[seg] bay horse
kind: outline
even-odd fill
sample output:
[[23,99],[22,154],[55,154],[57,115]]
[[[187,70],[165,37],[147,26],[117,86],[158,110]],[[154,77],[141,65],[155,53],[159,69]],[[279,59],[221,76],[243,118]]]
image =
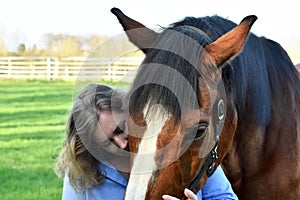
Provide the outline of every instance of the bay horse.
[[204,185],[208,177],[213,173],[217,166],[221,165],[239,199],[245,200],[288,199],[300,199],[300,76],[284,49],[277,43],[264,37],[259,37],[249,31],[257,16],[247,16],[237,25],[231,21],[218,16],[203,17],[199,18],[189,17],[174,23],[160,31],[155,31],[146,27],[141,23],[127,16],[117,8],[110,10],[118,19],[129,39],[133,43],[145,53],[145,58],[140,66],[127,97],[129,118],[128,122],[129,140],[131,155],[131,174],[124,199],[161,199],[162,194],[169,194],[181,198],[184,188],[190,187],[196,192]]

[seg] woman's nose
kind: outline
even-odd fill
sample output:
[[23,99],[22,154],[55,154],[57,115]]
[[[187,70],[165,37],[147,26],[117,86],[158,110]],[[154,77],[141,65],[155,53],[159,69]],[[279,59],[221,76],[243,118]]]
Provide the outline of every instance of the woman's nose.
[[127,133],[123,133],[123,134],[116,135],[113,137],[114,141],[121,149],[125,149],[127,147],[128,143],[127,137]]

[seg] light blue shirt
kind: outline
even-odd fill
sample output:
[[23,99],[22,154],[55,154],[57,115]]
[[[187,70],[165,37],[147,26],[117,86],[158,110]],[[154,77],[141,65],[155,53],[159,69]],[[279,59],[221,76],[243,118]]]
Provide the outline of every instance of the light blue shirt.
[[[62,200],[107,200],[111,199],[116,200],[120,200],[124,199],[124,195],[128,181],[115,169],[101,163],[100,168],[101,171],[105,171],[106,175],[105,181],[98,185],[94,187],[83,192],[75,192],[75,191],[70,184],[69,179],[66,175],[64,181],[63,189]],[[198,200],[234,200],[238,199],[234,193],[229,182],[220,166],[217,169],[211,177],[209,177],[205,185],[197,194]]]
[[236,195],[233,191],[230,183],[224,173],[221,167],[219,166],[213,174],[208,178],[206,183],[201,190],[200,189],[197,193],[198,200],[238,200],[238,198]]

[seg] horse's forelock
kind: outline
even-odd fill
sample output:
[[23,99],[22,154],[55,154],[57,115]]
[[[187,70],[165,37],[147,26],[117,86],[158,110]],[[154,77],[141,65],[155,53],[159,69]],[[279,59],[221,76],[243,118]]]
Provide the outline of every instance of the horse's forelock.
[[195,30],[190,27],[177,27],[173,29],[167,29],[158,37],[157,42],[152,49],[148,50],[145,58],[133,83],[133,86],[130,92],[130,113],[141,113],[147,103],[153,104],[161,104],[164,109],[172,116],[176,124],[181,117],[182,109],[191,108],[198,108],[201,103],[197,98],[199,96],[198,85],[198,79],[201,74],[199,70],[199,61],[204,50],[203,45],[210,42],[208,36],[195,28]]

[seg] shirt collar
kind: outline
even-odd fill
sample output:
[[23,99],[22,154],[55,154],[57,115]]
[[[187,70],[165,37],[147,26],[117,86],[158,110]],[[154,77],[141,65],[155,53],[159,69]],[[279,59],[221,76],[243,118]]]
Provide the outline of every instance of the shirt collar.
[[128,183],[128,180],[122,175],[120,173],[117,169],[108,162],[104,161],[101,161],[99,165],[100,172],[104,172],[107,179],[111,179],[110,180],[126,187]]

